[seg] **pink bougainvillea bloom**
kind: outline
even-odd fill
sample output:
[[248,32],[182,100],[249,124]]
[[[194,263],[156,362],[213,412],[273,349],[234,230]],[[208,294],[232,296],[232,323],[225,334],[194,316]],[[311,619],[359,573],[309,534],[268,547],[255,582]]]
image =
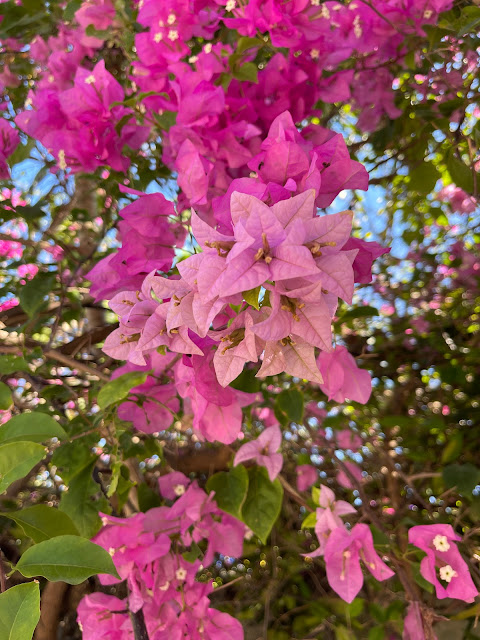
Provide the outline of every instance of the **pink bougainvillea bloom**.
[[93,593],[83,598],[77,608],[77,620],[82,633],[83,640],[134,640],[134,635],[130,619],[127,611],[127,601],[102,593]]
[[478,205],[476,199],[472,196],[468,195],[465,191],[453,184],[450,184],[439,191],[437,195],[437,199],[450,204],[452,211],[460,213],[473,213],[476,209]]
[[306,554],[311,557],[315,557],[323,555],[325,551],[325,545],[331,532],[338,527],[344,526],[341,516],[357,512],[355,508],[344,500],[335,500],[335,494],[330,488],[325,485],[321,485],[318,502],[320,507],[316,509],[316,519],[315,530],[319,543],[319,548],[312,553]]
[[318,479],[318,473],[316,468],[308,464],[297,466],[297,478],[296,482],[298,491],[305,491],[311,487]]
[[372,282],[372,265],[375,260],[382,255],[390,252],[390,248],[385,248],[376,242],[368,242],[362,239],[356,238],[350,238],[344,246],[345,250],[357,249],[358,251],[352,266],[353,266],[355,282],[365,284]]
[[[425,636],[424,626],[420,603],[415,601],[410,603],[408,607],[407,614],[404,621],[404,628],[402,638],[402,640],[426,640],[426,634]],[[437,636],[433,636],[433,640],[437,640]]]
[[319,384],[322,391],[327,394],[329,400],[333,399],[337,402],[344,402],[346,398],[352,401],[356,401],[364,404],[368,401],[371,391],[371,379],[368,372],[357,367],[355,360],[348,352],[346,348],[342,346],[337,346],[335,350],[329,353],[322,351],[317,360],[318,366],[323,378],[323,383]]
[[455,543],[462,539],[454,531],[451,525],[443,524],[435,524],[431,525],[418,525],[409,529],[408,536],[409,542],[421,549],[428,555],[421,560],[420,571],[424,579],[434,585],[436,592],[437,598],[442,599],[449,597],[469,602],[473,602],[478,593],[470,575],[467,564],[461,555]]
[[362,439],[359,434],[358,434],[348,429],[339,432],[335,434],[335,438],[338,446],[342,449],[349,449],[355,452],[361,447],[363,443]]
[[372,533],[367,525],[359,523],[354,526],[350,532],[343,527],[337,527],[331,532],[325,547],[325,559],[327,578],[332,589],[343,599],[349,603],[353,601],[362,587],[364,579],[360,564],[360,560],[372,575],[379,581],[383,581],[393,576],[394,572],[388,567],[378,555],[374,548]]
[[237,452],[234,459],[234,466],[248,460],[255,460],[259,465],[263,466],[267,469],[269,477],[272,482],[280,472],[283,465],[283,457],[281,453],[276,453],[281,446],[282,434],[278,426],[273,426],[265,429],[256,440],[247,443],[241,446]]
[[10,156],[19,144],[20,140],[18,132],[8,121],[3,118],[0,118],[0,180],[7,180],[10,176],[7,160],[8,156]]
[[361,471],[357,465],[352,462],[347,461],[342,464],[348,469],[348,475],[344,469],[340,469],[337,474],[337,481],[339,485],[345,488],[350,489],[354,489],[354,484],[352,484],[352,480],[350,479],[349,474],[353,477],[357,483],[361,482],[363,478]]
[[186,488],[190,483],[189,478],[179,471],[175,471],[160,477],[158,481],[159,485],[159,489],[162,496],[170,500],[173,500],[181,496],[185,493]]

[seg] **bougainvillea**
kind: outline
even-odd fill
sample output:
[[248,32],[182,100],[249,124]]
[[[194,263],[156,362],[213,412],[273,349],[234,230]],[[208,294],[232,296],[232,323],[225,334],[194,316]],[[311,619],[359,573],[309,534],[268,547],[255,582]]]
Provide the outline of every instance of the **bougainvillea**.
[[[241,640],[245,637],[434,640],[442,624],[476,620],[478,593],[478,409],[479,219],[478,3],[461,0],[267,0],[74,0],[63,3],[5,0],[0,1],[0,179],[2,183],[0,325],[0,507],[0,635],[48,640],[59,637],[122,640]],[[71,614],[59,611],[68,585],[82,584]]]

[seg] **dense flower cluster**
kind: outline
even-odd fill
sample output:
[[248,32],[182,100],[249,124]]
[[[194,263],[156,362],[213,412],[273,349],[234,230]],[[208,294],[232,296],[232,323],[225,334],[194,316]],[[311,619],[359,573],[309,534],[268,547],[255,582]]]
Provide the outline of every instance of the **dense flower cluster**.
[[[112,0],[86,0],[77,11],[73,22],[46,40],[38,36],[29,44],[29,55],[36,66],[27,103],[14,120],[16,127],[38,142],[54,157],[54,170],[63,177],[107,167],[124,175],[119,191],[134,198],[120,213],[116,239],[121,246],[89,271],[92,296],[108,301],[120,324],[105,340],[104,353],[127,363],[113,375],[143,370],[148,376],[119,407],[118,416],[149,435],[169,428],[179,412],[190,421],[196,438],[230,444],[242,434],[243,408],[250,405],[265,430],[237,450],[233,464],[252,461],[265,467],[272,483],[283,469],[282,431],[260,394],[241,392],[229,385],[246,370],[263,379],[285,373],[320,388],[329,400],[367,403],[371,390],[370,373],[360,369],[346,347],[335,343],[332,326],[340,300],[351,305],[355,286],[372,282],[372,263],[389,249],[352,236],[352,212],[323,213],[344,189],[368,189],[368,174],[362,163],[352,160],[342,135],[319,126],[322,103],[350,102],[359,113],[357,128],[373,132],[383,120],[400,117],[392,85],[395,79],[387,64],[405,65],[405,37],[426,37],[424,26],[435,24],[440,13],[452,7],[452,0],[381,0],[377,2],[222,0],[141,0],[134,4],[140,32],[135,34],[132,67],[122,70],[124,86],[118,81],[119,73],[96,56],[108,41],[108,32],[121,32],[122,20]],[[218,508],[212,496],[178,472],[158,481],[165,505],[127,519],[106,516],[95,542],[107,549],[129,593],[125,599],[98,593],[84,597],[77,612],[85,639],[134,640],[132,617],[141,612],[151,640],[240,640],[244,635],[239,621],[208,606],[212,585],[195,581],[200,566],[209,566],[217,554],[240,557],[246,526]],[[362,565],[380,582],[395,574],[376,552],[371,529],[362,522],[346,526],[341,517],[356,514],[356,509],[324,485],[315,490],[318,549],[309,556],[323,556],[329,585],[344,600],[351,603],[363,586]],[[408,541],[426,554],[420,564],[421,575],[435,586],[437,597],[472,601],[478,593],[456,544],[460,539],[449,525],[412,526]],[[175,205],[159,193],[144,194],[127,187],[133,155],[148,156],[147,142],[161,149],[162,161],[175,175],[180,190]],[[417,78],[419,101],[435,89],[444,103],[462,85],[462,73],[438,68],[433,74]],[[7,161],[21,141],[10,119],[0,118],[0,180],[9,176]],[[472,213],[476,202],[461,189],[450,184],[437,195],[457,212]],[[364,479],[358,465],[348,460],[336,468],[338,485],[351,490]],[[364,442],[357,434],[344,429],[330,438],[332,445],[355,453]],[[299,465],[297,489],[303,492],[319,479],[315,466]],[[411,602],[405,624],[405,638],[423,625],[420,604]],[[478,263],[465,261],[460,274],[452,269],[445,274],[466,280],[477,276]],[[17,258],[23,248],[13,240],[0,240],[0,255]],[[0,90],[19,81],[4,64],[0,76]],[[244,37],[233,43],[216,35],[227,27]],[[326,417],[314,401],[307,408],[307,417]],[[35,265],[23,265],[18,275],[27,279],[35,273]],[[452,255],[465,255],[464,247],[452,245]],[[101,576],[103,586],[118,583],[110,576]],[[463,64],[472,69],[476,59],[473,54]],[[13,41],[8,45],[19,52],[23,45]]]
[[[126,600],[98,593],[85,597],[78,608],[78,619],[85,640],[97,640],[108,637],[132,640],[134,636],[129,611],[135,614],[141,610],[151,640],[179,640],[185,637],[206,640],[241,640],[243,633],[241,624],[230,616],[210,607],[208,596],[213,590],[211,583],[196,583],[195,578],[201,564],[209,566],[217,553],[235,557],[241,555],[245,528],[241,522],[219,510],[212,498],[180,472],[175,472],[159,478],[160,492],[168,504],[128,518],[120,518],[103,515],[102,520],[104,525],[94,541],[110,553],[122,581],[126,581],[129,593]],[[197,549],[202,540],[208,542],[202,558],[188,556],[191,548]],[[99,578],[103,585],[112,585],[120,581],[106,575]]]

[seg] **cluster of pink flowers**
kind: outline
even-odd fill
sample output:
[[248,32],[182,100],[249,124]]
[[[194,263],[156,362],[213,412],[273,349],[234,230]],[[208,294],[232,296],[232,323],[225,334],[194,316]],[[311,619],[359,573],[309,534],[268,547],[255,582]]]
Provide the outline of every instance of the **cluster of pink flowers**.
[[[254,176],[233,180],[223,197],[214,201],[213,227],[192,210],[191,225],[194,238],[201,251],[177,263],[178,274],[167,278],[156,274],[157,270],[168,272],[173,261],[173,245],[185,238],[181,226],[171,222],[175,215],[174,207],[159,194],[144,195],[121,212],[120,230],[124,241],[120,251],[97,265],[90,274],[96,294],[107,295],[120,288],[109,304],[120,318],[120,326],[107,339],[103,349],[108,355],[142,367],[159,348],[185,355],[174,368],[177,390],[192,401],[195,428],[207,439],[233,442],[241,428],[241,406],[252,402],[227,387],[249,363],[263,362],[257,374],[259,378],[284,372],[320,384],[332,396],[367,402],[371,386],[368,373],[361,372],[343,347],[332,348],[331,323],[340,298],[351,304],[355,280],[370,281],[372,260],[385,251],[379,245],[351,238],[352,212],[316,216],[317,206],[327,206],[344,187],[366,187],[367,177],[363,166],[350,160],[342,136],[325,137],[323,129],[312,126],[300,136],[288,112],[276,117],[265,140],[248,166],[257,170]],[[314,348],[322,351],[317,363]],[[154,228],[152,213],[160,223]],[[217,420],[220,406],[223,419]],[[227,434],[220,428],[228,424]],[[316,146],[319,137],[325,141]]]
[[[39,88],[30,95],[32,108],[24,111],[17,116],[15,121],[18,127],[43,144],[56,157],[58,169],[65,170],[91,172],[99,166],[107,165],[118,171],[127,171],[131,161],[122,153],[125,145],[137,150],[148,137],[149,128],[137,126],[132,110],[116,103],[122,102],[125,97],[122,87],[105,68],[103,59],[91,71],[81,66],[76,69],[72,87],[62,90],[57,86],[53,89],[47,86]],[[115,125],[120,123],[124,123],[119,134]]]
[[[340,517],[357,512],[355,508],[345,501],[335,499],[334,491],[322,484],[319,490],[314,488],[313,495],[317,498],[319,506],[316,510],[315,532],[319,542],[319,548],[312,553],[306,554],[312,557],[324,556],[327,578],[332,589],[345,601],[352,602],[362,587],[364,580],[360,561],[377,580],[382,581],[391,577],[395,574],[376,553],[370,528],[366,524],[358,523],[348,529]],[[435,586],[437,598],[441,599],[449,597],[471,603],[478,594],[478,590],[472,580],[468,568],[455,543],[461,540],[450,525],[436,524],[413,526],[408,533],[408,541],[427,554],[421,561],[420,569],[421,575],[429,582]],[[406,620],[407,630],[410,618],[415,618],[415,612],[411,610]],[[418,635],[419,640],[424,635]]]
[[[207,495],[198,485],[179,472],[174,472],[160,478],[159,483],[160,492],[166,501],[166,505],[126,518],[102,515],[103,527],[93,541],[109,551],[121,580],[105,575],[99,577],[102,585],[112,585],[126,580],[129,596],[124,600],[97,592],[84,598],[78,608],[78,620],[85,640],[98,640],[108,637],[117,640],[134,640],[133,628],[129,613],[142,612],[150,640],[179,640],[185,637],[201,640],[240,640],[244,637],[241,624],[229,615],[210,607],[208,596],[213,590],[212,582],[202,583],[196,581],[196,576],[201,566],[208,567],[218,553],[233,558],[242,554],[245,525],[219,510],[213,499],[213,494]],[[202,541],[206,541],[205,553],[196,558],[188,557],[192,547],[198,550]]]

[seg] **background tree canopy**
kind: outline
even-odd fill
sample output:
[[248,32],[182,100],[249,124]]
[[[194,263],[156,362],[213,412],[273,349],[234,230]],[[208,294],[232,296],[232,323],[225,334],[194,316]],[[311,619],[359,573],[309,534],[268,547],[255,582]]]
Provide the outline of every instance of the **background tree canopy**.
[[258,640],[319,639],[418,640],[477,638],[480,609],[480,347],[479,86],[480,8],[478,0],[70,0],[0,0],[0,640]]

